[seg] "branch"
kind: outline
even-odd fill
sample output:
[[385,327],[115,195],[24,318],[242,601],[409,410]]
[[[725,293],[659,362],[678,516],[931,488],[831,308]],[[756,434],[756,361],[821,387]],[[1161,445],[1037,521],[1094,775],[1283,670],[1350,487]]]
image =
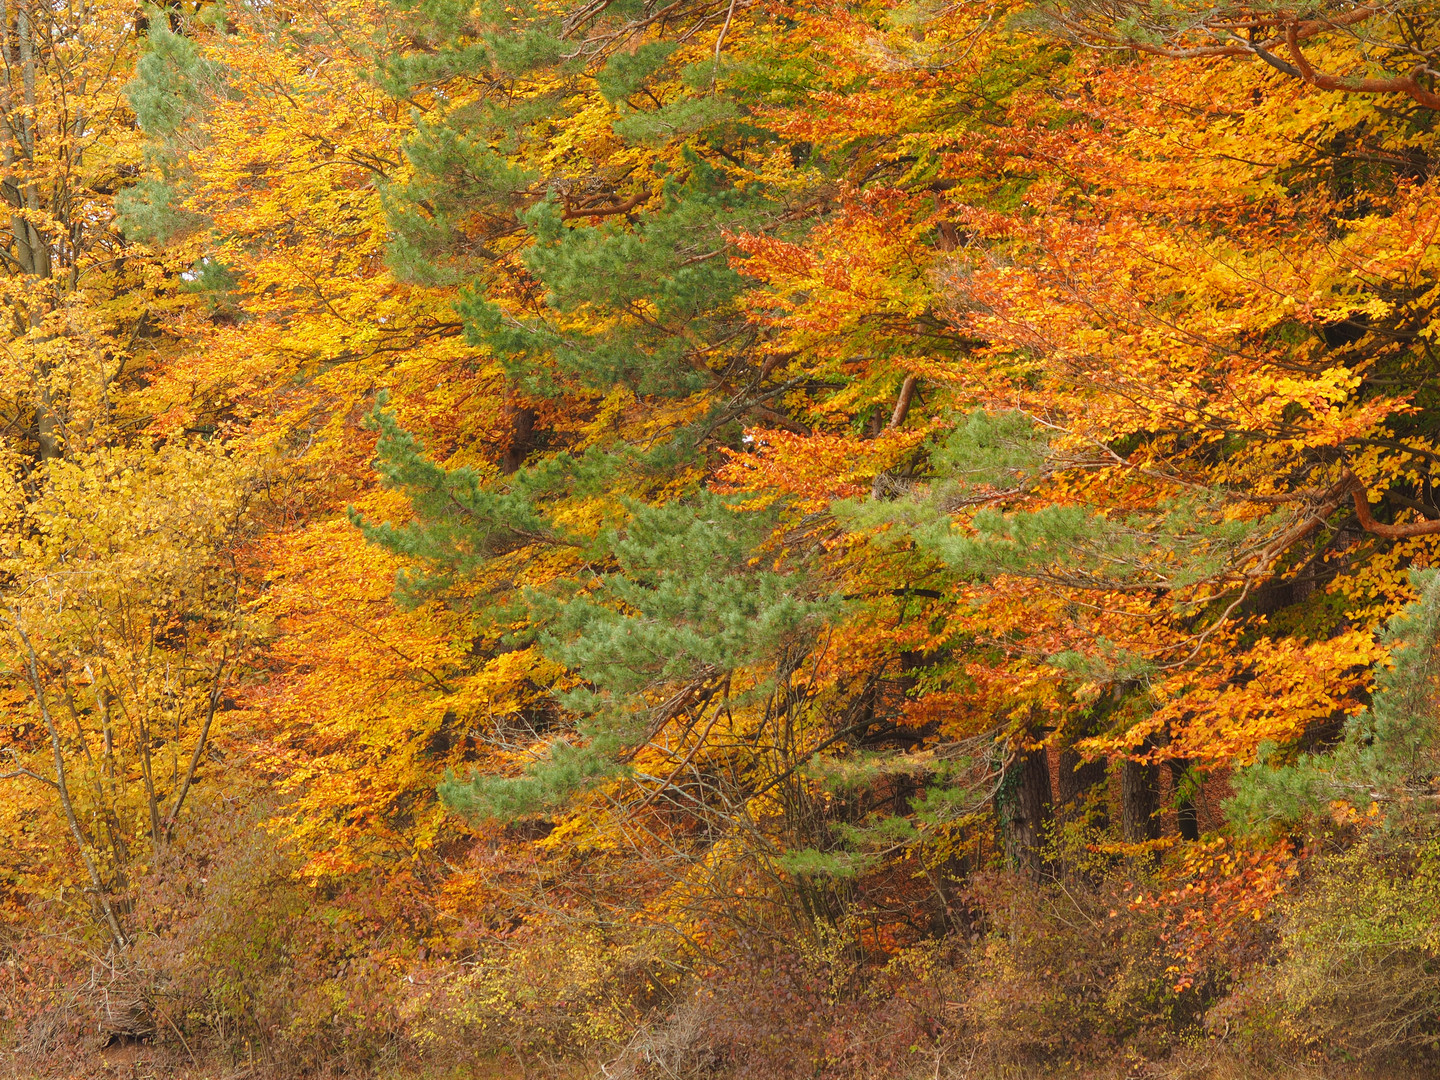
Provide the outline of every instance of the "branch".
[[730,0],[725,21],[717,37],[714,51],[715,63],[715,75],[718,76],[718,66],[720,62],[722,48],[731,25],[736,5],[736,0]]
[[18,768],[8,772],[0,773],[0,780],[7,780],[22,777],[27,777],[38,781],[54,788],[58,789],[58,785],[54,780],[36,773],[26,768]]
[[606,207],[602,207],[595,209],[572,209],[567,206],[562,212],[561,220],[570,220],[582,218],[590,218],[610,216],[627,213],[649,197],[648,188],[642,188],[638,193],[621,203]]
[[912,403],[918,382],[917,376],[910,374],[905,377],[898,398],[888,425],[888,430],[896,430],[902,425],[907,416]]
[[1286,44],[1303,81],[1322,89],[1358,93],[1403,93],[1427,108],[1440,109],[1440,96],[1422,87],[1417,77],[1425,72],[1427,66],[1423,63],[1414,66],[1408,75],[1385,78],[1354,78],[1329,75],[1316,72],[1300,49],[1297,23],[1291,22],[1286,28]]
[[693,746],[678,766],[649,794],[635,811],[637,813],[643,810],[651,804],[664,792],[668,789],[681,772],[689,766],[691,762],[704,745],[711,731],[720,718],[723,704],[718,705],[704,731],[700,733]]
[[1401,539],[1440,534],[1440,520],[1429,520],[1399,525],[1388,525],[1376,521],[1371,512],[1366,487],[1353,472],[1347,469],[1346,477],[1351,486],[1351,492],[1359,522],[1366,532],[1385,538],[1394,539]]
[[[1301,19],[1278,12],[1241,21],[1211,17],[1190,28],[1208,33],[1218,43],[1203,45],[1184,45],[1180,40],[1144,41],[1097,26],[1074,14],[1058,13],[1055,21],[1074,40],[1097,48],[1122,48],[1170,59],[1188,59],[1253,56],[1284,74],[1326,91],[1376,94],[1401,93],[1427,108],[1440,109],[1440,95],[1426,88],[1419,79],[1428,72],[1428,55],[1415,48],[1409,51],[1427,58],[1405,74],[1381,77],[1339,76],[1315,71],[1300,49],[1300,43],[1332,30],[1349,28],[1387,10],[1384,4],[1364,4],[1348,12],[1317,19]],[[1284,44],[1294,63],[1279,58],[1272,50]],[[1240,28],[1249,31],[1249,41],[1235,32]],[[1257,31],[1271,35],[1261,39]]]
[[842,594],[841,600],[871,599],[885,596],[898,597],[905,597],[914,596],[935,599],[942,599],[946,594],[937,590],[922,588],[903,587],[872,593],[852,593]]
[[1253,53],[1271,67],[1290,77],[1304,79],[1304,76],[1300,69],[1276,56],[1261,45],[1253,45]]
[[168,839],[193,782],[200,762],[208,742],[208,738],[221,694],[223,674],[228,656],[226,650],[222,650],[222,654],[215,670],[210,691],[207,712],[183,781],[176,795],[174,804],[163,826],[162,835]]

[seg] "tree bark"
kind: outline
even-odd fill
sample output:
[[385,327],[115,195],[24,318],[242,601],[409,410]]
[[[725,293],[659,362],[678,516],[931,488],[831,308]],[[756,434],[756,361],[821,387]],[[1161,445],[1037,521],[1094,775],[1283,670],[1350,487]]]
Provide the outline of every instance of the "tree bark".
[[902,425],[908,415],[918,383],[918,378],[912,374],[906,376],[902,383],[898,398],[888,425],[888,430],[896,430]]
[[1008,862],[1033,877],[1038,877],[1044,868],[1042,849],[1046,838],[1047,825],[1053,820],[1049,771],[1045,749],[1041,747],[1019,753],[1007,771],[997,808],[1002,824]]
[[[1192,799],[1176,797],[1176,805],[1178,830],[1182,838],[1188,841],[1199,840],[1200,834],[1198,808]],[[1179,791],[1182,780],[1189,768],[1189,762],[1173,760],[1169,763],[1172,781],[1172,791]]]
[[[1084,801],[1091,791],[1105,783],[1107,776],[1107,763],[1102,759],[1083,762],[1080,754],[1072,747],[1068,747],[1059,754],[1058,785],[1058,812],[1072,817],[1078,813]],[[1109,814],[1108,800],[1102,800],[1090,815],[1090,823],[1102,828],[1107,827]]]
[[1133,843],[1160,838],[1160,824],[1157,814],[1159,806],[1159,767],[1126,759],[1122,768],[1122,827],[1125,841]]
[[531,447],[535,421],[537,417],[535,410],[525,407],[511,407],[506,410],[510,416],[512,429],[510,441],[503,454],[501,465],[503,474],[510,475],[518,471]]

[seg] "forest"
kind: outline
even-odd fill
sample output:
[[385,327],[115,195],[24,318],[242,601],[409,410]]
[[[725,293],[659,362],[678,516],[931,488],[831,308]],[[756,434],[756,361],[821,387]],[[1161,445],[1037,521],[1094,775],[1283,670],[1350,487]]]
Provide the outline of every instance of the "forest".
[[1228,1080],[1440,1076],[1440,4],[1433,0],[164,0],[0,0],[0,1075],[17,1080],[571,1080]]

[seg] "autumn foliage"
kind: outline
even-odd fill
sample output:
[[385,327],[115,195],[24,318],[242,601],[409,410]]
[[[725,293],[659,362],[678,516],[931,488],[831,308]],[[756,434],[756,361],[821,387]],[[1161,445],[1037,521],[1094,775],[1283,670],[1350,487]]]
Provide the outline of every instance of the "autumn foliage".
[[99,1075],[121,1052],[178,1075],[786,1077],[1285,1075],[1285,1068],[1433,1069],[1440,1030],[1440,864],[1437,846],[1440,463],[1440,12],[1425,0],[1210,6],[1069,0],[674,0],[473,0],[186,0],[161,6],[4,0],[0,10],[0,802],[0,1034],[14,1075]]

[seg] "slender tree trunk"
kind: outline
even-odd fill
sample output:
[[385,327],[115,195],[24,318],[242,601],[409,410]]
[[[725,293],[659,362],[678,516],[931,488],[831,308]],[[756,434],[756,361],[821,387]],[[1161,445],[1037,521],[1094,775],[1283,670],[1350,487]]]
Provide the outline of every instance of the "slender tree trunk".
[[[30,12],[23,3],[15,6],[0,0],[0,60],[4,60],[0,81],[0,160],[3,165],[0,194],[11,207],[10,230],[14,245],[9,265],[24,275],[49,280],[53,271],[51,246],[37,224],[42,211],[41,190],[35,175],[37,133],[37,40]],[[33,428],[39,462],[57,459],[62,455],[61,426],[47,382],[48,366],[37,361],[32,377],[35,406]],[[35,314],[22,315],[32,328],[39,320]],[[19,75],[18,95],[10,82],[13,72]]]
[[888,429],[895,430],[901,426],[908,415],[918,383],[918,378],[912,374],[904,378],[901,388],[888,425]]
[[90,849],[90,845],[77,817],[71,797],[61,738],[58,728],[49,710],[34,648],[16,616],[12,612],[12,623],[26,650],[28,674],[37,707],[50,739],[55,773],[55,785],[69,830],[77,846],[91,884],[93,903],[106,926],[116,947],[123,948],[127,941],[109,899],[109,894]]
[[173,806],[165,822],[162,835],[167,842],[193,782],[207,746],[210,732],[222,691],[222,678],[228,657],[228,651],[223,651],[214,674],[208,699],[206,714],[185,774],[175,795]]
[[[22,6],[18,15],[20,64],[25,107],[25,113],[21,118],[21,136],[28,162],[33,166],[37,139],[35,126],[36,108],[36,64],[34,35],[28,12]],[[25,219],[26,231],[32,266],[31,272],[37,277],[47,279],[51,276],[51,258],[49,246],[38,230],[32,217]],[[30,178],[23,189],[25,209],[37,216],[41,209],[38,185]]]

